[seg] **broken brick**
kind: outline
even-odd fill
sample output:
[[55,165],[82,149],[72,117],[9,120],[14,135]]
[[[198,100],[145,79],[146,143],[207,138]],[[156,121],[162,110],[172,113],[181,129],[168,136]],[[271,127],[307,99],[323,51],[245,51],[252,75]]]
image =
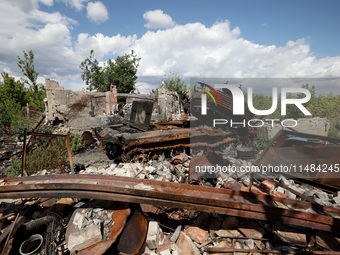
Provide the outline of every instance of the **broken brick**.
[[201,244],[205,242],[208,238],[208,231],[206,231],[198,227],[194,226],[188,226],[190,227],[186,229],[185,232],[190,238],[196,242]]
[[253,222],[247,222],[247,224],[243,226],[238,228],[238,230],[246,236],[246,237],[251,238],[262,238],[265,232],[257,223]]
[[176,243],[177,247],[178,247],[182,254],[189,255],[199,255],[201,254],[199,250],[193,242],[189,236],[188,236],[182,231]]
[[274,225],[273,228],[273,235],[275,238],[284,242],[292,243],[299,246],[305,246],[307,245],[307,241],[306,234],[296,229],[291,228],[281,225]]
[[220,237],[245,237],[237,230],[227,230],[221,229],[217,231],[216,230],[215,234]]
[[260,188],[265,191],[269,194],[273,194],[272,193],[276,185],[272,181],[268,180],[264,180],[262,183],[261,181]]

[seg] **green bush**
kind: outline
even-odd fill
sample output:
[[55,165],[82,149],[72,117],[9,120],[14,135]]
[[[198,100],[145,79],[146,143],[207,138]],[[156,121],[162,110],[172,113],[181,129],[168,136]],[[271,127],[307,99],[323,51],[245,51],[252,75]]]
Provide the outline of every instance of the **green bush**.
[[267,146],[270,141],[270,140],[267,134],[265,134],[261,132],[257,132],[256,135],[254,142],[254,146],[255,150],[260,151],[258,150],[263,150]]
[[65,169],[67,153],[66,140],[64,137],[55,138],[38,137],[36,140],[36,148],[28,153],[26,155],[26,161],[25,168],[30,175],[39,171],[46,169],[61,169],[61,170]]
[[333,126],[329,129],[328,136],[333,137],[339,137],[339,130],[335,129],[337,128]]
[[84,149],[83,140],[81,135],[73,134],[71,132],[70,137],[70,141],[71,153],[74,154],[78,152],[79,152]]
[[11,166],[10,171],[5,171],[5,175],[9,177],[16,177],[20,175],[22,171],[22,161],[21,157],[13,156],[11,158]]

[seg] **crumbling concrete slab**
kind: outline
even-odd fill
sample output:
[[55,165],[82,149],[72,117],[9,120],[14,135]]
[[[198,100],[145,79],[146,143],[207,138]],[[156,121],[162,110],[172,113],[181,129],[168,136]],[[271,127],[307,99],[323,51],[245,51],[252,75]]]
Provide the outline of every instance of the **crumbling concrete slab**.
[[95,244],[101,241],[102,240],[101,229],[100,224],[94,224],[75,232],[71,233],[69,237],[68,244],[68,249],[69,249],[71,253],[82,250]]

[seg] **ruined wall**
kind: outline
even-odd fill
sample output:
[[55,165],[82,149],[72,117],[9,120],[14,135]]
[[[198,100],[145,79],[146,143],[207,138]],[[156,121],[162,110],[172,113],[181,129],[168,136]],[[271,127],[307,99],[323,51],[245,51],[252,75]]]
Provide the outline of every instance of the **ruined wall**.
[[118,116],[113,116],[111,111],[113,103],[115,102],[113,93],[118,93],[113,88],[109,91],[104,93],[100,92],[87,92],[67,90],[60,86],[58,82],[48,79],[45,80],[47,93],[47,122],[54,123],[63,122],[66,127],[77,129],[89,129],[92,127],[105,126],[114,123],[122,123],[122,117]]
[[179,101],[180,100],[178,95],[176,92],[172,92],[168,90],[163,86],[161,86],[158,90],[158,108],[157,108],[159,116],[164,120],[167,120],[172,117],[181,114],[181,111]]
[[[74,129],[90,129],[94,127],[100,127],[123,123],[123,121],[129,120],[130,112],[126,112],[125,119],[124,117],[113,112],[113,108],[117,103],[117,97],[130,98],[130,102],[137,100],[151,100],[156,101],[154,96],[139,94],[127,94],[117,93],[116,86],[111,85],[110,91],[104,92],[89,92],[66,90],[57,83],[59,82],[48,79],[45,80],[47,93],[47,97],[45,101],[46,116],[47,122],[55,124],[62,123],[66,127]],[[131,107],[124,109],[131,111]]]

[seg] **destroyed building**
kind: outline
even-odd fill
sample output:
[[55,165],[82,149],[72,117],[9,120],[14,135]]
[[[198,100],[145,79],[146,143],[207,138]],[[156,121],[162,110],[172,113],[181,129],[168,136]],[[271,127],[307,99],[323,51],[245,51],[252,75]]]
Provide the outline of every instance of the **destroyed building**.
[[[58,83],[47,79],[46,122],[58,127],[90,133],[90,139],[84,152],[78,155],[68,155],[69,165],[64,174],[56,174],[55,169],[46,169],[33,175],[14,178],[2,177],[0,181],[0,249],[7,254],[186,254],[340,254],[340,198],[338,177],[340,139],[327,137],[313,132],[317,130],[327,130],[327,120],[317,119],[305,119],[306,128],[301,130],[281,130],[275,134],[264,150],[257,151],[252,147],[258,130],[252,128],[224,128],[214,129],[208,126],[198,125],[200,119],[189,118],[180,107],[178,95],[161,87],[156,95],[130,94],[119,94],[113,85],[109,92],[77,92],[63,89]],[[260,170],[295,164],[302,169],[306,167],[334,167],[332,179],[321,171],[309,171],[310,175],[297,175],[293,172],[265,173]],[[224,111],[230,111],[231,101],[227,94],[218,91],[223,101]],[[22,144],[29,143],[33,137],[43,135],[32,132]],[[119,104],[119,98],[126,98],[126,105]],[[310,133],[306,132],[311,123],[316,123]],[[216,171],[216,166],[224,167],[225,171]],[[197,168],[215,170],[197,172]],[[252,115],[247,112],[244,118],[251,119]],[[200,108],[191,109],[191,113],[199,112]],[[272,129],[264,129],[269,133]]]

